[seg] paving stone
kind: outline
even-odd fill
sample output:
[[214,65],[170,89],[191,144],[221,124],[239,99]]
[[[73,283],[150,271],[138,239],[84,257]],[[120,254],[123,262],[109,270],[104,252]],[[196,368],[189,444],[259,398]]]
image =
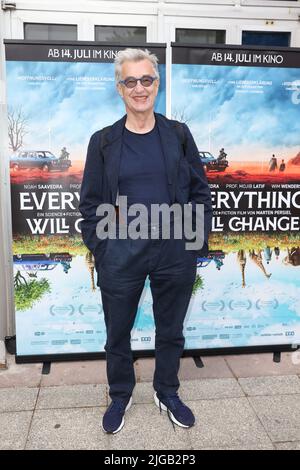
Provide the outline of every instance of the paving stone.
[[107,383],[106,372],[106,360],[95,360],[93,361],[77,361],[55,362],[51,364],[51,370],[49,375],[43,375],[42,378],[41,386],[50,386],[90,384],[94,384]]
[[[182,381],[178,393],[182,400],[186,401],[191,400],[191,401],[195,400],[219,398],[229,398],[245,396],[236,379],[209,379]],[[147,403],[149,404],[153,403],[154,390],[152,384],[148,382],[144,382],[142,383],[137,383],[133,393],[133,402],[137,404]]]
[[300,394],[291,395],[250,397],[249,400],[256,412],[273,442],[298,441],[300,440]]
[[21,387],[39,387],[41,381],[42,363],[26,364],[15,364],[15,356],[7,354],[7,369],[0,370],[0,388]]
[[192,444],[194,449],[209,448],[229,448],[227,447],[239,448],[245,446],[252,446],[255,448],[262,445],[271,446],[272,444],[268,436],[251,407],[246,398],[229,398],[231,399],[207,400],[188,402],[194,410],[197,421],[195,426],[190,429],[190,433]]
[[152,358],[140,358],[142,359],[137,359],[134,364],[135,365],[135,369],[136,381],[139,382],[151,382],[153,381],[153,377],[155,365],[155,360]]
[[228,398],[243,397],[244,394],[236,379],[230,378],[225,379],[205,379],[194,381],[187,381],[181,382],[181,386],[179,390],[180,397],[185,401],[188,400],[217,399],[218,398]]
[[154,389],[153,388],[152,383],[148,382],[144,382],[142,383],[137,383],[134,389],[133,394],[133,403],[136,404],[153,404]]
[[20,411],[33,410],[35,407],[38,392],[38,388],[7,388],[9,389],[0,388],[0,412],[9,411]]
[[104,408],[82,408],[78,409],[41,410],[35,411],[26,447],[26,449],[36,449],[79,450],[88,450],[93,449],[98,450],[103,450],[108,448],[108,437],[101,428],[101,424]]
[[205,378],[227,378],[234,377],[226,362],[222,356],[202,356],[201,359],[204,365],[204,368],[198,368],[195,364],[194,359],[191,357],[182,358],[179,372],[179,376],[180,380],[195,380]]
[[107,389],[106,385],[100,384],[92,384],[88,385],[81,385],[63,386],[45,387],[41,387],[36,409],[66,408],[69,408],[105,406],[107,405]]
[[247,396],[266,395],[274,395],[293,394],[300,393],[300,378],[296,375],[292,375],[290,376],[280,376],[262,377],[240,378],[239,383],[242,388]]
[[[234,377],[223,357],[219,356],[207,356],[201,358],[204,365],[203,369],[196,367],[195,363],[192,357],[186,357],[182,358],[180,364],[179,377],[180,381],[185,380],[196,380],[204,378],[223,378]],[[135,363],[136,378],[138,382],[152,382],[154,373],[155,363],[155,358],[143,358],[137,360]]]
[[25,448],[26,438],[28,434],[29,429],[32,416],[32,411],[22,411],[20,412],[10,412],[0,413],[0,450],[22,450]]
[[158,408],[155,404],[149,405],[145,404],[143,405],[133,405],[126,414],[125,419],[125,428],[115,435],[109,435],[109,441],[110,449],[115,450],[140,450],[144,449],[151,450],[169,450],[173,449],[180,450],[190,449],[192,448],[188,430],[177,426],[174,433],[173,425],[164,411],[161,415]]
[[226,362],[230,368],[234,376],[239,378],[242,377],[271,376],[276,375],[280,376],[285,375],[300,375],[300,352],[298,351],[293,353],[281,353],[281,362],[277,363],[273,362],[273,353],[250,354],[232,355],[223,356]]
[[275,444],[275,448],[278,450],[300,450],[300,441],[294,441],[296,442],[291,442],[277,443]]
[[219,450],[275,450],[275,446],[269,440],[269,443],[261,443],[259,442],[255,444],[251,443],[250,444],[244,443],[242,445],[236,446],[228,446],[222,447],[224,446],[216,447],[209,447],[201,448],[201,450],[214,450],[212,451]]

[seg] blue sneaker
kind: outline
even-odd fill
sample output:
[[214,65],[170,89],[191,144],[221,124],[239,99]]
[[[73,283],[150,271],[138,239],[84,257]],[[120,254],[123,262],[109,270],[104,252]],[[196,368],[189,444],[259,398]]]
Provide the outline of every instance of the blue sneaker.
[[120,431],[123,427],[125,422],[124,417],[125,412],[129,409],[132,403],[132,397],[127,401],[117,400],[113,400],[107,409],[103,417],[102,423],[102,427],[104,432],[114,434]]
[[195,418],[192,412],[180,399],[177,394],[172,395],[168,396],[162,396],[158,397],[157,392],[155,392],[154,397],[155,404],[159,407],[160,411],[167,411],[169,419],[174,423],[181,427],[188,428],[192,427],[195,422]]

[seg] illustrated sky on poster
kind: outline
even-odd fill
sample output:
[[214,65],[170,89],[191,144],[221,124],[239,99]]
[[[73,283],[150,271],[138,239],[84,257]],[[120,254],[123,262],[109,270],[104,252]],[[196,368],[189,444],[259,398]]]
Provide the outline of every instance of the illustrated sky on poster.
[[179,64],[172,64],[172,93],[173,99],[172,112],[180,111],[185,116],[189,123],[199,149],[211,151],[216,156],[222,146],[230,150],[230,161],[268,161],[273,153],[283,158],[289,159],[294,157],[299,151],[300,122],[299,118],[300,68],[290,68],[226,66]]
[[[69,149],[73,160],[85,160],[86,146],[90,137],[95,131],[113,123],[125,114],[123,101],[116,91],[113,63],[94,63],[80,62],[76,63],[58,62],[8,61],[7,65],[8,103],[10,109],[21,110],[23,115],[26,119],[27,132],[23,146],[29,149],[36,148],[46,148],[55,154],[59,153],[63,145]],[[156,112],[165,113],[165,67],[162,63],[159,67],[161,82],[160,92],[156,104]]]

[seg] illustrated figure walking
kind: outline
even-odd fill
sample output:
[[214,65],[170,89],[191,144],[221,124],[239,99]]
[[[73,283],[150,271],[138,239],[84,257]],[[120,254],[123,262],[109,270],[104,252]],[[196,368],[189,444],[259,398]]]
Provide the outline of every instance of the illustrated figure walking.
[[277,159],[274,154],[273,154],[270,160],[269,165],[269,171],[272,172],[276,170],[277,168]]
[[280,172],[284,172],[286,168],[286,165],[283,158],[280,164],[279,169]]
[[64,147],[61,149],[60,160],[68,160],[70,155],[70,154],[66,149],[66,147]]

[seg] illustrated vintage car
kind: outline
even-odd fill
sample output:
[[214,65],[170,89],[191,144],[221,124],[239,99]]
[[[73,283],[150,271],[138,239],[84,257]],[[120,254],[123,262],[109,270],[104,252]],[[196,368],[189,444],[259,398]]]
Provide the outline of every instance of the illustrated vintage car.
[[212,171],[222,172],[225,171],[229,164],[227,159],[219,159],[213,156],[210,152],[206,151],[199,151],[199,155],[203,164],[204,167],[207,172]]
[[221,250],[210,250],[207,255],[206,257],[198,257],[197,262],[197,267],[204,268],[208,266],[211,262],[214,262],[219,271],[223,264],[223,260],[225,259],[225,253]]
[[62,159],[53,155],[50,151],[38,150],[24,150],[13,154],[10,159],[10,168],[16,171],[23,169],[31,169],[36,168],[40,169],[44,172],[55,171],[67,171],[71,165],[70,159]]
[[36,271],[50,271],[54,269],[58,265],[62,265],[65,272],[70,268],[70,264],[72,260],[72,256],[68,253],[48,253],[44,254],[17,254],[13,256],[14,264],[18,266],[21,270],[29,272]]

